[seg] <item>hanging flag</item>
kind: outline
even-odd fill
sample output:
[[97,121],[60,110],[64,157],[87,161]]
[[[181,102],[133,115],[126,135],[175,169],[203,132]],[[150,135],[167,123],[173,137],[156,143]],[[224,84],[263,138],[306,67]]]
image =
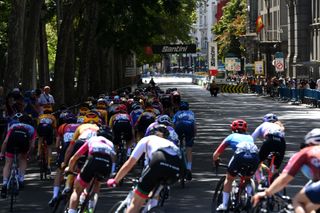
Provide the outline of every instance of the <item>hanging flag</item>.
[[256,32],[258,33],[264,28],[263,19],[262,21],[262,16],[258,16],[257,20],[256,21]]

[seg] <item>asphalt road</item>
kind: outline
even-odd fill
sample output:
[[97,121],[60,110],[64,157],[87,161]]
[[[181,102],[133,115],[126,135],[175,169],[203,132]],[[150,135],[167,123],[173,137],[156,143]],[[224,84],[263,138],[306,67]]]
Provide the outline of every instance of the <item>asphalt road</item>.
[[[211,157],[212,153],[219,144],[230,132],[229,124],[235,119],[245,119],[248,123],[250,133],[261,123],[263,115],[270,112],[276,113],[284,123],[286,128],[287,150],[285,161],[294,153],[299,150],[299,143],[303,141],[304,135],[313,128],[319,127],[320,109],[314,108],[309,108],[305,105],[295,106],[284,103],[280,103],[265,97],[259,97],[253,94],[219,94],[218,97],[210,97],[209,92],[199,86],[186,83],[178,84],[163,84],[160,88],[173,87],[177,87],[181,92],[183,99],[189,101],[191,110],[195,111],[198,129],[198,133],[194,147],[193,180],[186,184],[186,188],[182,189],[180,185],[176,185],[171,188],[169,200],[165,204],[165,210],[169,213],[177,212],[194,213],[205,213],[210,212],[212,195],[214,187],[217,181],[223,173],[216,175],[213,170]],[[26,175],[26,187],[21,191],[16,203],[14,212],[32,213],[51,212],[46,203],[51,198],[52,188],[52,181],[40,181],[35,162],[31,163]],[[112,190],[103,188],[99,200],[97,212],[102,213],[108,212],[111,206],[118,201],[124,198],[130,188],[130,183],[126,183],[124,186]],[[295,179],[288,187],[287,192],[291,196],[306,183],[306,179],[299,173]],[[0,200],[0,212],[8,212],[8,206],[9,200]],[[223,161],[228,161],[232,152],[228,149],[222,156]],[[137,171],[132,176],[138,175]],[[259,147],[262,142],[258,142]]]

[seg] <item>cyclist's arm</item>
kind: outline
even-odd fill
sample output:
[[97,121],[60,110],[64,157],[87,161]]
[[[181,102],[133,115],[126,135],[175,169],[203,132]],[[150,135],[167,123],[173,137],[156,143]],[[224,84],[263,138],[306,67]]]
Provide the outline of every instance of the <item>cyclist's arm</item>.
[[224,140],[215,151],[213,154],[213,161],[219,160],[218,159],[221,153],[223,153],[223,152],[228,146],[228,142],[225,140]]
[[276,193],[280,191],[288,185],[288,183],[292,181],[294,177],[295,176],[292,176],[287,173],[281,173],[279,177],[278,176],[270,186],[271,187],[267,188],[264,192],[266,197],[267,196],[271,196]]
[[69,163],[69,169],[70,171],[74,171],[75,166],[78,159],[88,151],[88,142],[85,142],[74,155],[70,158]]
[[129,171],[133,168],[137,161],[138,160],[133,157],[129,157],[129,158],[123,165],[120,169],[115,178],[115,182],[118,183],[126,176]]

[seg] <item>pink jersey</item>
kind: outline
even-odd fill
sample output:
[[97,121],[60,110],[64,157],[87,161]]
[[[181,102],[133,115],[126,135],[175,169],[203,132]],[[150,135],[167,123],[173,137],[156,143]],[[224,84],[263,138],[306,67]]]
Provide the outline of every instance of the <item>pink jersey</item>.
[[285,167],[283,171],[284,173],[288,173],[289,175],[294,176],[301,170],[304,175],[311,180],[316,181],[320,180],[320,146],[310,146],[312,147],[307,147],[303,149],[297,153],[292,156],[289,161]]
[[101,136],[93,136],[84,144],[81,147],[77,152],[77,154],[84,155],[88,150],[89,156],[94,154],[95,153],[111,155],[113,155],[115,154],[114,150],[114,146],[112,142]]

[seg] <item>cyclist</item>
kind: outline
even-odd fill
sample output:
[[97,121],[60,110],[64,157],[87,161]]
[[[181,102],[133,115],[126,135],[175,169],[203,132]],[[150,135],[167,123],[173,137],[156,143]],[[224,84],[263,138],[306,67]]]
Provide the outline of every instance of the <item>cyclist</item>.
[[139,104],[141,103],[134,103],[132,106],[132,111],[130,113],[131,121],[131,125],[134,126],[135,126],[135,124],[139,117],[144,111],[141,105]]
[[251,135],[253,138],[255,142],[257,138],[263,138],[264,140],[259,152],[259,156],[260,162],[264,161],[268,156],[271,152],[276,152],[280,155],[275,156],[275,160],[274,162],[276,170],[278,170],[283,160],[286,148],[285,135],[284,131],[285,129],[283,125],[278,119],[276,115],[272,113],[267,113],[263,118],[263,123],[258,126]]
[[154,134],[141,139],[133,151],[130,157],[120,169],[114,179],[109,179],[107,183],[110,186],[115,186],[124,178],[137,162],[140,157],[144,154],[148,165],[144,170],[140,178],[134,194],[133,198],[127,211],[127,213],[135,213],[139,212],[149,194],[160,181],[166,181],[171,184],[177,181],[180,173],[183,168],[183,165],[180,150],[175,144],[164,138],[168,137],[169,133],[166,127],[162,125],[158,125],[154,130]]
[[[93,112],[90,112],[85,115],[84,123],[77,127],[72,139],[70,142],[65,154],[64,161],[61,166],[63,168],[68,165],[70,157],[75,153],[76,153],[81,146],[89,139],[93,136],[96,136],[97,132],[99,129],[98,122],[99,124],[99,118],[97,114]],[[72,175],[69,175],[66,182],[64,191],[62,192],[65,194],[69,192],[70,192],[71,185],[73,182]],[[86,158],[86,156],[84,156],[81,160]]]
[[63,124],[60,125],[57,131],[56,144],[56,148],[58,151],[57,168],[54,181],[53,192],[53,196],[51,200],[48,202],[49,206],[53,207],[57,200],[60,188],[60,184],[62,172],[61,166],[64,161],[65,153],[71,141],[76,130],[80,124],[76,123],[77,119],[77,118],[74,114],[70,113],[64,115],[63,120]]
[[146,130],[150,124],[151,124],[155,121],[156,115],[153,110],[153,108],[149,102],[146,102],[146,106],[143,113],[141,114],[135,124],[135,128],[137,133],[137,141],[144,137]]
[[40,115],[38,119],[38,125],[37,132],[39,137],[38,146],[38,156],[41,156],[41,147],[43,143],[46,143],[47,147],[47,171],[50,175],[51,171],[52,150],[52,148],[51,147],[53,143],[54,139],[54,135],[57,127],[57,121],[54,115],[50,114],[53,112],[51,104],[48,104],[43,106],[43,114]]
[[10,171],[13,161],[14,153],[18,154],[19,160],[19,184],[22,189],[24,185],[24,177],[27,166],[27,158],[28,154],[32,151],[35,145],[36,132],[34,128],[31,124],[33,123],[32,118],[25,114],[20,113],[16,113],[13,118],[16,122],[9,126],[6,136],[1,148],[1,157],[5,156],[5,164],[3,170],[3,184],[1,193],[1,197],[5,199],[7,192],[7,185],[8,179],[10,175]]
[[134,130],[132,126],[131,125],[131,120],[130,116],[127,112],[127,109],[125,105],[121,104],[115,109],[115,113],[110,119],[109,123],[109,127],[112,129],[114,137],[114,143],[117,147],[121,142],[122,138],[121,139],[122,134],[124,138],[123,138],[126,142],[126,148],[127,146],[128,155],[131,151],[131,150],[130,146],[133,144],[134,140]]
[[196,130],[195,117],[194,113],[190,110],[189,109],[189,103],[184,101],[180,102],[179,110],[175,114],[173,118],[174,127],[177,134],[178,134],[180,142],[182,141],[184,135],[185,141],[186,150],[187,164],[186,179],[191,181],[192,177],[192,149],[194,142],[194,138],[196,134]]
[[293,180],[295,175],[301,170],[304,175],[311,181],[307,184],[294,196],[293,203],[294,209],[296,213],[312,212],[316,212],[317,209],[320,208],[320,199],[319,195],[320,191],[320,168],[319,164],[320,160],[320,129],[316,128],[307,133],[304,139],[306,147],[301,150],[293,155],[288,162],[281,174],[272,183],[265,191],[258,193],[252,198],[254,207],[259,201],[261,197],[271,196],[276,193],[280,191],[285,187]]
[[149,126],[146,131],[145,136],[149,136],[153,131],[153,127],[154,129],[157,125],[161,124],[166,126],[169,132],[169,136],[167,139],[171,141],[177,145],[179,144],[179,139],[177,134],[172,126],[173,126],[173,124],[171,118],[167,115],[161,115],[157,117],[155,122],[149,125]]
[[97,101],[97,103],[96,108],[99,113],[100,113],[102,121],[102,124],[107,125],[108,119],[107,104],[104,98],[99,98]]
[[79,112],[77,116],[77,123],[83,123],[85,118],[85,114],[89,112],[90,112],[89,105],[85,103],[84,104],[83,103],[79,109]]
[[[78,175],[74,183],[74,189],[72,194],[70,198],[70,201],[68,213],[77,213],[77,208],[80,196],[84,189],[87,187],[94,177],[98,178],[95,183],[94,190],[95,193],[99,193],[100,189],[100,182],[104,182],[108,179],[111,172],[112,162],[115,154],[113,144],[108,138],[112,137],[112,132],[108,129],[102,129],[102,128],[98,130],[97,135],[92,137],[85,142],[80,148],[71,158],[69,162],[69,165],[66,169],[66,171],[75,172],[77,160],[83,155],[88,152],[88,158],[80,173]],[[93,207],[93,201],[90,200],[89,205],[89,209]]]
[[232,187],[232,183],[236,178],[239,173],[244,176],[250,177],[254,174],[258,167],[259,162],[258,153],[258,149],[254,142],[252,137],[246,133],[247,129],[247,125],[246,121],[239,119],[241,120],[234,120],[231,125],[232,134],[226,137],[215,151],[213,154],[213,161],[216,162],[219,158],[219,157],[229,145],[234,152],[234,154],[229,163],[228,166],[226,177],[224,184],[223,193],[223,199],[221,204],[217,207],[217,211],[223,211],[227,210],[230,194]]

